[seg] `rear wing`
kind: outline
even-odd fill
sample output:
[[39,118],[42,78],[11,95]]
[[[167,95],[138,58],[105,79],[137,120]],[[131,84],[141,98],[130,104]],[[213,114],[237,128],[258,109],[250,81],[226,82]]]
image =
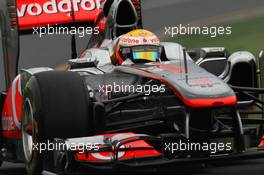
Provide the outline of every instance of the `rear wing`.
[[[9,87],[11,82],[17,74],[18,65],[19,57],[19,35],[29,34],[33,34],[32,30],[38,27],[42,27],[50,25],[61,25],[69,27],[76,26],[94,26],[98,18],[102,13],[104,9],[104,5],[107,4],[108,5],[118,0],[0,0],[0,42],[2,42],[2,47],[0,50],[3,54],[4,65],[5,75],[5,88]],[[137,12],[139,24],[142,25],[141,21],[141,0],[131,0]]]
[[[73,25],[75,23],[84,23],[92,25],[97,19],[99,14],[102,7],[106,1],[113,1],[111,0],[16,0],[17,4],[17,13],[19,29],[21,31],[31,29],[34,27],[38,27],[42,26],[60,24],[69,24]],[[141,7],[140,0],[132,0],[132,2],[136,8],[138,12],[138,16],[141,16]]]
[[44,26],[48,24],[50,25],[67,23],[80,22],[93,22],[98,17],[100,5],[106,0],[17,0],[17,12],[19,28],[21,30],[25,30],[30,29],[33,27]]

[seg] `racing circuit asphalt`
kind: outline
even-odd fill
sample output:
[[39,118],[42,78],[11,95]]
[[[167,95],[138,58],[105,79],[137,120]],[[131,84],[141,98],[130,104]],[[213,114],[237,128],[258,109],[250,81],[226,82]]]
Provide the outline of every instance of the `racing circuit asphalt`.
[[[162,33],[165,26],[174,26],[181,23],[185,24],[201,22],[206,23],[207,19],[214,17],[232,16],[235,14],[248,14],[248,13],[264,7],[264,0],[142,0],[143,6],[143,19],[145,28],[158,33]],[[63,62],[69,59],[70,51],[70,37],[58,36],[47,36],[40,39],[38,36],[23,36],[21,39],[21,55],[20,68],[26,68],[40,66],[53,66]],[[246,161],[235,162],[231,164],[209,166],[205,168],[197,168],[199,169],[190,168],[180,171],[178,175],[184,174],[189,175],[199,174],[226,175],[232,175],[236,174],[241,175],[263,175],[264,171],[264,160],[250,160]],[[0,175],[25,175],[25,170],[21,164],[4,163],[0,171]],[[0,89],[4,90],[4,84],[3,61],[1,58],[0,63]],[[80,38],[78,45],[78,51],[82,50],[85,46],[88,38]],[[0,56],[2,59],[2,52],[0,52]],[[2,48],[1,41],[0,43],[0,48]],[[62,45],[57,43],[65,43]]]

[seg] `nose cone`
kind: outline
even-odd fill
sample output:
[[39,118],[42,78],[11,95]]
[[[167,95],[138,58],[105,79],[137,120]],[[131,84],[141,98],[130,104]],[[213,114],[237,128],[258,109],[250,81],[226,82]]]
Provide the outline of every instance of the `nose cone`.
[[144,68],[144,70],[155,75],[165,84],[188,106],[198,108],[208,107],[223,106],[233,106],[237,104],[237,100],[236,96],[234,92],[227,84],[217,77],[206,71],[193,63],[188,63],[188,67],[189,71],[186,73],[184,69],[179,62],[174,64],[163,64],[151,67],[152,68]]
[[162,83],[168,87],[185,105],[194,108],[202,108],[222,106],[235,106],[237,103],[237,98],[233,90],[224,82],[219,78],[210,73],[191,62],[188,63],[188,67],[189,71],[186,72],[180,61],[172,63],[166,64],[158,64],[138,65],[131,67],[120,67],[118,70],[126,73],[135,74],[139,76],[143,76],[160,81]]

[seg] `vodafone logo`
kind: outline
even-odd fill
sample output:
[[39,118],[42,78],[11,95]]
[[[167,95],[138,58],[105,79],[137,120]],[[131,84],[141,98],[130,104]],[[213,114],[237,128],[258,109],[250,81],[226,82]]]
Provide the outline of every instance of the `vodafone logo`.
[[146,37],[128,37],[124,36],[122,39],[121,37],[120,44],[124,44],[125,46],[125,44],[129,45],[134,44],[159,44],[159,40],[156,36]]
[[91,11],[97,9],[99,9],[100,5],[100,0],[62,0],[57,2],[56,0],[51,0],[44,2],[43,5],[42,5],[36,2],[35,3],[23,4],[19,7],[18,7],[17,11],[18,17],[23,17],[26,15],[34,16],[38,16],[44,13],[47,14],[67,13],[71,12],[72,10],[76,12],[80,11],[81,9],[87,11]]
[[140,41],[138,39],[128,38],[124,38],[120,41],[123,43],[130,44],[139,44]]

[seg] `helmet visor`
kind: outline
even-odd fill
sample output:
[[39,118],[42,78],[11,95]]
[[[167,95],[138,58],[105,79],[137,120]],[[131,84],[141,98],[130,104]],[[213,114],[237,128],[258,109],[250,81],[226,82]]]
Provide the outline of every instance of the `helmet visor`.
[[141,46],[134,46],[130,48],[123,48],[121,52],[123,56],[124,56],[131,59],[134,63],[141,63],[150,62],[154,62],[158,61],[158,60],[160,56],[160,46],[155,46],[143,45]]
[[159,46],[134,46],[136,47],[132,47],[132,60],[135,62],[142,60],[143,61],[147,61],[154,62],[158,61],[159,57],[160,57],[159,50]]

